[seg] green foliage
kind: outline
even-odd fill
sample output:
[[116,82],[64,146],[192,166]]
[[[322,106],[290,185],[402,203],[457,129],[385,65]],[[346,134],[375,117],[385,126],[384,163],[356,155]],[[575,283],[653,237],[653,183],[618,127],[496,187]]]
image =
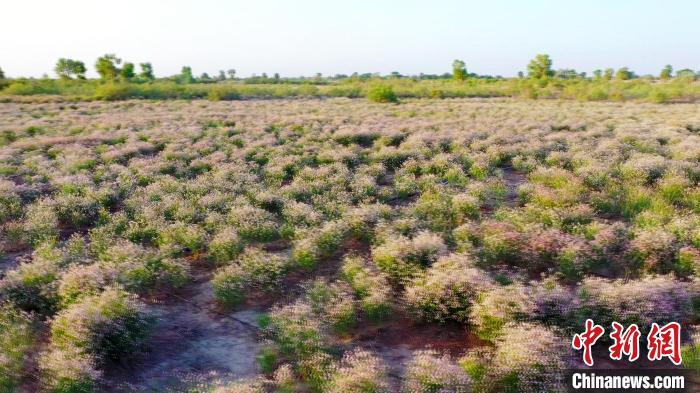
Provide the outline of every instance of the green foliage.
[[554,76],[554,72],[551,67],[552,67],[552,61],[548,54],[537,54],[533,60],[531,60],[527,67],[529,77],[535,79],[545,79]]
[[145,81],[154,81],[155,79],[154,70],[153,72],[153,67],[150,62],[145,62],[147,63],[140,63],[139,65],[141,70],[139,74],[138,75],[139,78]]
[[195,79],[193,75],[191,67],[187,66],[183,66],[180,74],[178,78],[179,83],[188,84],[192,83],[196,80]]
[[398,98],[392,87],[387,85],[379,84],[369,88],[367,92],[367,99],[373,102],[380,103],[398,103]]
[[458,80],[464,80],[466,79],[468,75],[465,62],[461,60],[454,60],[452,64],[452,73],[453,79]]
[[664,66],[660,73],[659,78],[659,79],[666,80],[670,79],[672,76],[673,71],[673,67],[671,65],[667,65],[665,66]]
[[280,256],[249,247],[239,257],[236,262],[217,271],[212,281],[215,297],[223,304],[228,307],[234,307],[242,301],[247,293],[254,292],[275,290],[289,266],[287,260]]
[[75,60],[63,58],[60,58],[55,66],[54,70],[58,76],[62,79],[72,79],[73,75],[79,79],[85,79],[86,68],[83,62]]
[[116,57],[116,55],[112,54],[107,54],[103,56],[98,58],[95,64],[95,68],[100,77],[104,81],[112,81],[116,80],[120,72],[118,65],[121,64],[121,59]]
[[122,80],[129,81],[133,79],[136,75],[135,72],[135,68],[134,64],[129,62],[125,62],[122,67],[120,71],[120,77]]
[[148,336],[152,321],[143,309],[143,307],[134,297],[119,289],[107,289],[102,294],[92,297],[88,297],[60,312],[53,321],[51,327],[51,348],[55,350],[70,351],[75,350],[79,353],[94,356],[98,362],[103,362],[109,359],[115,360],[133,353],[140,348]]
[[17,310],[9,304],[0,304],[0,360],[0,391],[5,392],[12,392],[16,390],[17,386],[24,374],[24,367],[26,358],[30,355],[30,351],[35,339],[33,321],[29,315]]

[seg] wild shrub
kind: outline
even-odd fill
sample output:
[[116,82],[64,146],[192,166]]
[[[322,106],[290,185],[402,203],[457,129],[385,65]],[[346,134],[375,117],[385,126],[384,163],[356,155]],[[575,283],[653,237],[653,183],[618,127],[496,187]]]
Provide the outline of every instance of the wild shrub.
[[590,277],[583,280],[578,290],[581,305],[578,313],[580,320],[576,321],[579,325],[585,321],[585,316],[595,315],[597,324],[608,325],[614,321],[625,325],[636,323],[641,328],[650,326],[652,322],[663,324],[674,321],[681,322],[691,319],[698,311],[694,309],[698,296],[698,288],[689,283],[676,280],[671,276],[652,276],[634,280],[610,280]]
[[0,391],[7,392],[15,391],[21,379],[24,375],[25,360],[29,354],[35,339],[34,327],[34,323],[30,315],[18,310],[8,303],[2,303],[0,309]]
[[84,297],[92,296],[96,295],[115,281],[116,271],[96,264],[88,266],[74,266],[61,275],[58,285],[57,293],[60,299],[60,304],[62,308],[79,301]]
[[132,354],[141,347],[148,336],[152,321],[141,303],[133,296],[119,289],[109,288],[100,294],[92,297],[87,297],[58,313],[51,324],[50,347],[54,350],[70,352],[76,350],[82,354],[87,354],[94,357],[97,362],[102,363],[109,359],[114,360]]
[[446,391],[458,393],[460,392],[465,393],[471,391],[472,381],[468,374],[446,355],[442,355],[434,351],[416,351],[406,366],[404,381],[402,390],[409,392],[419,392],[424,393]]
[[556,333],[540,325],[528,324],[511,324],[504,327],[502,336],[496,341],[496,347],[485,377],[486,384],[491,391],[512,392],[530,391],[535,392],[564,390],[566,382],[562,372],[571,365],[571,356],[569,347]]
[[270,333],[284,355],[296,362],[302,360],[309,359],[323,348],[324,335],[321,328],[321,323],[309,304],[303,301],[299,301],[285,306],[274,306],[262,324],[264,329]]
[[248,240],[263,241],[274,240],[278,235],[278,225],[273,214],[270,213],[263,209],[250,206],[237,206],[232,208],[228,215],[227,220],[229,224],[233,226],[241,237]]
[[356,302],[348,285],[342,282],[329,283],[320,279],[311,282],[306,285],[306,296],[314,312],[319,315],[325,325],[329,327],[335,332],[341,334],[345,333],[355,325],[357,321]]
[[246,294],[252,291],[269,291],[275,289],[288,268],[288,263],[286,259],[280,256],[262,251],[256,248],[247,247],[235,262],[218,270],[211,281],[216,299],[228,307],[236,306],[243,300]]
[[374,268],[365,260],[361,257],[355,256],[348,256],[343,259],[343,264],[341,270],[343,274],[343,278],[347,281],[354,292],[355,296],[359,299],[359,304],[365,316],[371,320],[376,321],[386,317],[389,313],[391,305],[391,295],[388,280],[385,276]]
[[493,342],[503,334],[503,328],[509,323],[524,320],[533,312],[534,306],[532,299],[527,288],[523,285],[518,283],[505,286],[494,286],[488,291],[481,292],[475,302],[474,301],[470,310],[469,320],[475,332],[481,339]]
[[381,393],[389,391],[389,385],[387,379],[387,371],[381,359],[375,355],[365,350],[358,349],[345,354],[339,366],[334,370],[328,385],[328,391],[342,393]]
[[161,287],[178,289],[190,279],[189,266],[185,260],[172,258],[153,252],[131,242],[121,241],[105,250],[97,263],[108,271],[112,270],[116,272],[116,281],[130,291],[145,293]]
[[398,103],[398,98],[395,93],[391,86],[385,85],[376,85],[369,88],[367,92],[367,99],[372,102],[381,103]]
[[429,268],[425,274],[411,281],[405,288],[405,300],[410,309],[420,318],[430,321],[444,322],[446,320],[455,320],[459,322],[468,322],[472,303],[479,297],[482,291],[487,291],[492,285],[491,280],[486,273],[474,266],[467,256],[458,254],[452,254],[440,258]]
[[243,251],[244,245],[237,233],[233,228],[227,227],[222,229],[214,235],[208,245],[208,251],[210,256],[218,266],[230,263]]
[[42,374],[42,385],[46,391],[54,393],[89,393],[95,391],[101,380],[102,374],[98,367],[97,362],[93,356],[81,352],[74,348],[64,350],[55,349],[44,352],[39,359],[39,368]]
[[395,283],[403,283],[416,275],[424,268],[428,266],[435,261],[438,257],[446,252],[446,247],[440,236],[429,232],[421,232],[412,239],[403,236],[399,236],[388,240],[384,243],[372,249],[372,257],[374,262],[380,270],[387,274]]
[[21,310],[28,312],[36,312],[42,315],[51,315],[56,311],[59,300],[56,290],[60,271],[59,267],[55,261],[41,259],[36,261],[22,263],[17,268],[10,270],[0,282],[0,299],[9,301]]

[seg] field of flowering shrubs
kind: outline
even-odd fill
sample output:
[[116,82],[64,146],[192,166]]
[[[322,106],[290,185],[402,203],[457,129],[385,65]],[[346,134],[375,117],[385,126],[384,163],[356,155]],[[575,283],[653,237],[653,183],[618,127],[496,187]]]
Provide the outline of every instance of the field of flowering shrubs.
[[[652,323],[680,322],[683,331],[683,366],[700,369],[700,346],[692,340],[700,314],[700,106],[693,104],[614,103],[505,99],[407,99],[398,105],[339,98],[224,101],[148,101],[0,104],[0,391],[35,392],[147,391],[236,392],[541,392],[566,390],[565,369],[581,366],[581,354],[571,349],[571,336],[582,331],[588,317],[609,329],[611,323],[638,324],[644,339]],[[627,367],[607,357],[608,336],[601,338],[596,358],[601,367]]]

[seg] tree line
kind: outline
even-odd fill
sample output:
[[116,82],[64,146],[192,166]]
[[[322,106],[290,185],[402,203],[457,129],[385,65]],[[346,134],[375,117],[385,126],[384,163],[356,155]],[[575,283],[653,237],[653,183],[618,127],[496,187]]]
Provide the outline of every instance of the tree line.
[[[396,71],[383,75],[376,73],[354,73],[350,75],[340,74],[325,77],[319,72],[313,77],[283,78],[277,72],[271,77],[264,73],[260,76],[254,74],[250,77],[242,78],[243,82],[252,84],[303,83],[325,84],[331,81],[348,79],[362,81],[374,79],[400,79],[429,80],[450,79],[461,81],[472,79],[507,79],[500,76],[482,75],[468,72],[466,64],[463,60],[455,59],[452,64],[452,72],[437,74],[404,75]],[[526,72],[518,72],[518,78],[541,79],[559,79],[614,80],[628,80],[641,77],[627,67],[599,69],[593,71],[590,77],[584,72],[578,72],[573,69],[552,69],[553,61],[548,54],[538,54],[527,64]],[[134,63],[125,61],[113,54],[105,54],[96,60],[94,67],[101,81],[110,82],[132,82],[139,83],[152,82],[156,80],[152,64],[148,62],[140,63],[138,73]],[[199,83],[213,83],[228,80],[236,80],[236,69],[222,70],[212,77],[206,71],[196,78],[190,66],[183,66],[179,74],[160,79],[169,80],[184,84]],[[62,80],[86,80],[87,67],[83,61],[66,58],[59,58],[54,67],[55,75]],[[646,74],[643,78],[665,80],[676,78],[700,79],[700,72],[686,68],[675,71],[671,65],[665,65],[656,76]],[[8,79],[0,67],[0,80]]]

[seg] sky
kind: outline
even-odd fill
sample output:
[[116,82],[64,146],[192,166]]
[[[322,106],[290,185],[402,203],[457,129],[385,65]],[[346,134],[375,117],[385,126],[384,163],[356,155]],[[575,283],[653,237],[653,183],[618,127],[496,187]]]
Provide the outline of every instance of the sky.
[[356,0],[351,1],[317,0],[274,1],[270,0],[125,0],[113,1],[91,0],[3,0],[0,6],[0,66],[9,77],[53,75],[53,66],[60,56],[84,61],[93,77],[95,58],[110,52],[130,63],[151,62],[158,77],[177,74],[183,65],[191,66],[196,76],[206,71],[210,75],[233,68],[241,76],[279,73],[283,76],[348,74],[369,72],[413,74],[449,72],[453,59],[464,59],[469,71],[481,74],[512,76],[525,69],[528,61],[538,53],[548,53],[554,61],[553,68],[569,68],[590,72],[595,69],[626,66],[639,74],[656,73],[667,63],[680,68],[700,69],[700,1],[598,0],[585,1],[505,0],[457,1],[447,0],[420,1]]

